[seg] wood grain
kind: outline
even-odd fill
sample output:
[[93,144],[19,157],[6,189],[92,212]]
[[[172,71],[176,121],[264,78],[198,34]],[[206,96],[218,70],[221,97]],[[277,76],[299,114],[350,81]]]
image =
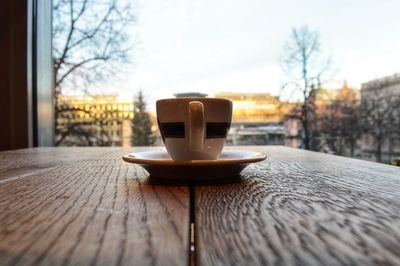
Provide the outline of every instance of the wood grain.
[[122,161],[121,156],[133,150],[108,148],[40,148],[4,152],[0,153],[0,265],[187,265],[189,261],[189,190],[187,186],[176,186],[149,183],[146,172],[141,168]]
[[400,168],[369,162],[282,147],[246,147],[250,149],[267,152],[267,160],[249,167],[245,171],[242,178],[223,185],[199,185],[195,187],[194,201],[195,209],[195,239],[196,261],[198,265],[400,265]]

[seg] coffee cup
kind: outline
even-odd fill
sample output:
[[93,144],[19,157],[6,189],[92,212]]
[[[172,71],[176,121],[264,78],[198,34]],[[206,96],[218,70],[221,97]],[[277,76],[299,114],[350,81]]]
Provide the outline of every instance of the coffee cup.
[[167,151],[173,160],[214,160],[218,158],[224,146],[231,123],[232,113],[232,103],[230,100],[218,98],[202,98],[192,97],[190,98],[181,98],[163,99],[156,102],[157,121],[161,135]]

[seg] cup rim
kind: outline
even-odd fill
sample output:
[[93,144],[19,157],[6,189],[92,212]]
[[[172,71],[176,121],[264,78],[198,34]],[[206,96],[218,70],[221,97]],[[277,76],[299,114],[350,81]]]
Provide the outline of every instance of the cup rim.
[[205,97],[181,97],[177,98],[170,98],[160,99],[156,101],[156,104],[163,102],[175,102],[192,100],[195,101],[197,100],[214,101],[214,102],[219,101],[228,103],[232,104],[232,101],[228,99],[222,98],[215,98],[209,97],[211,98]]

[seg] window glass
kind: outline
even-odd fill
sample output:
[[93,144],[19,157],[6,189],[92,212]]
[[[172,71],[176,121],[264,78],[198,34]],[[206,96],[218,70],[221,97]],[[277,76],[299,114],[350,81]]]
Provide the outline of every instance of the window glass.
[[275,1],[255,0],[251,1],[171,0],[167,1],[121,0],[53,0],[53,41],[55,113],[55,145],[60,146],[105,146],[162,145],[155,113],[155,103],[157,99],[187,96],[228,98],[233,101],[233,118],[227,139],[227,145],[283,145],[334,154],[391,163],[398,163],[400,155],[400,73],[400,55],[398,47],[400,32],[399,1],[353,0],[321,1],[317,0],[297,1],[289,0]]

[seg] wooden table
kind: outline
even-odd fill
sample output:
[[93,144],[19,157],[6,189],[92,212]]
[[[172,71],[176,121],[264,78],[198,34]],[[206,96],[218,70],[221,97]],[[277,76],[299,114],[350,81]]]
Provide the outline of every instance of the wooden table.
[[266,161],[247,167],[241,179],[215,183],[173,183],[150,179],[142,168],[122,161],[121,156],[129,151],[143,149],[103,148],[42,148],[0,152],[0,265],[272,265],[400,265],[400,168],[364,161],[281,147],[263,146],[241,148],[266,152],[269,156]]

